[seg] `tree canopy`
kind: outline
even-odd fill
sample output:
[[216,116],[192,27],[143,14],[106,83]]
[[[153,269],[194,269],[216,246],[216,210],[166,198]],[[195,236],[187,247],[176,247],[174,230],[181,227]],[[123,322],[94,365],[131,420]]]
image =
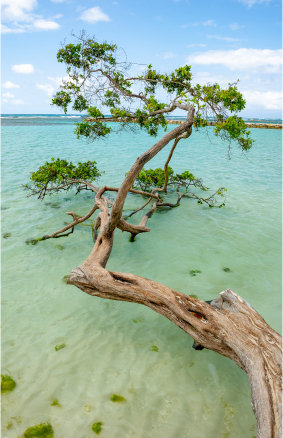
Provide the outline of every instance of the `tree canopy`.
[[[112,128],[103,123],[103,108],[110,110],[112,117],[120,120],[126,127],[129,122],[134,121],[151,136],[156,137],[159,128],[167,129],[167,125],[165,115],[172,113],[177,108],[187,111],[189,105],[195,109],[193,124],[196,128],[206,127],[208,117],[213,117],[217,122],[214,132],[216,136],[220,136],[229,141],[236,141],[239,147],[245,151],[249,150],[253,142],[243,120],[237,114],[245,108],[245,102],[235,83],[228,84],[227,88],[223,89],[217,84],[210,84],[203,86],[199,84],[192,85],[193,76],[191,72],[191,66],[187,65],[180,67],[169,73],[163,73],[157,72],[150,63],[142,74],[135,76],[127,75],[134,64],[121,60],[124,56],[115,44],[100,43],[82,33],[76,40],[76,44],[67,44],[60,49],[57,54],[58,62],[66,64],[68,76],[51,102],[67,112],[69,105],[76,111],[87,112],[89,119],[77,124],[76,131],[78,138],[84,136],[92,140],[109,135]],[[165,90],[168,101],[162,102],[158,97],[159,88]]]

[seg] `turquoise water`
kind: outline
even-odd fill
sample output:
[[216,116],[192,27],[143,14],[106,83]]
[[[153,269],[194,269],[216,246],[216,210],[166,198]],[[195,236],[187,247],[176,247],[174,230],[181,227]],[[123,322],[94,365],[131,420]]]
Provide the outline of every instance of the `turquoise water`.
[[[96,422],[103,422],[101,437],[170,438],[181,437],[204,438],[253,438],[256,434],[256,423],[250,404],[249,378],[232,361],[208,350],[196,351],[192,349],[193,340],[165,318],[137,304],[109,301],[89,296],[62,281],[63,277],[85,260],[92,248],[90,227],[79,226],[70,237],[27,245],[24,241],[58,230],[69,217],[64,212],[73,210],[81,215],[90,210],[94,197],[87,192],[74,197],[71,193],[56,195],[41,202],[34,198],[27,198],[21,186],[28,181],[29,173],[50,158],[59,156],[76,162],[95,158],[100,169],[106,171],[99,184],[119,184],[135,159],[153,143],[145,133],[134,136],[124,133],[94,144],[78,141],[73,134],[74,119],[25,120],[2,127],[2,234],[11,233],[10,237],[2,239],[2,374],[10,374],[18,384],[13,392],[2,394],[2,437],[10,438],[20,437],[28,427],[43,422],[52,424],[56,438],[89,438],[96,436],[90,427]],[[151,232],[139,236],[134,244],[128,243],[128,235],[117,229],[112,253],[107,267],[111,270],[134,273],[163,283],[183,293],[196,295],[203,300],[213,299],[223,290],[230,288],[247,300],[277,332],[281,330],[281,130],[250,129],[256,144],[246,156],[234,148],[231,161],[227,160],[227,146],[211,136],[212,128],[208,128],[209,137],[204,133],[195,133],[187,140],[180,142],[172,160],[172,166],[177,172],[188,169],[213,189],[222,185],[228,188],[225,209],[211,209],[184,198],[179,209],[157,211],[148,222]],[[162,166],[169,151],[169,145],[150,163],[150,167]],[[125,206],[125,214],[140,205],[142,201],[130,195]],[[110,400],[112,393],[124,396],[126,403],[114,403]],[[53,399],[58,399],[62,407],[51,406]],[[131,219],[137,224],[142,216],[142,212]],[[64,343],[66,347],[55,352],[55,346]],[[190,270],[201,270],[196,276],[190,276]],[[225,272],[227,266],[232,272]]]

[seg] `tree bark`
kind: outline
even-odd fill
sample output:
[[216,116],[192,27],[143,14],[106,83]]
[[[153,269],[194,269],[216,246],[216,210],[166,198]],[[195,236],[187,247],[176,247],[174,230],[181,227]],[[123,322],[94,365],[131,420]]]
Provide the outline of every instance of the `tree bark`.
[[74,285],[90,295],[113,300],[125,301],[143,304],[167,318],[187,333],[195,340],[194,348],[198,349],[207,348],[231,359],[248,374],[251,388],[251,402],[258,424],[257,438],[282,438],[282,400],[281,396],[282,386],[282,370],[281,361],[282,353],[281,338],[247,302],[229,289],[220,293],[220,297],[208,303],[178,292],[164,285],[135,275],[109,271],[87,259],[80,267],[73,269],[66,283]]

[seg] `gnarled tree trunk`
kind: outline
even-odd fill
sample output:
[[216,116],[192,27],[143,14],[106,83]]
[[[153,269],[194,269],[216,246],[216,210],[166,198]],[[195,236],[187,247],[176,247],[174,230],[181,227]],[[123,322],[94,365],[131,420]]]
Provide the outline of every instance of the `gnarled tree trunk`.
[[[143,232],[149,232],[146,223],[148,216],[157,206],[157,200],[139,226],[132,225],[121,218],[125,199],[141,169],[149,161],[172,140],[177,144],[179,138],[185,138],[190,135],[194,116],[194,108],[187,106],[188,115],[186,122],[168,133],[140,157],[136,160],[119,189],[110,213],[107,200],[103,194],[109,189],[105,186],[98,191],[95,198],[95,205],[100,211],[95,223],[95,232],[101,228],[93,249],[86,261],[79,267],[72,270],[67,281],[90,295],[108,299],[133,302],[143,304],[169,319],[192,337],[195,341],[194,347],[198,349],[207,348],[231,359],[248,374],[251,388],[252,405],[258,424],[257,438],[281,438],[282,432],[281,420],[282,410],[281,390],[282,386],[281,373],[281,338],[247,302],[229,289],[220,293],[220,297],[208,303],[193,298],[154,281],[134,275],[109,271],[105,268],[112,249],[114,232],[117,227],[134,235]],[[166,191],[166,182],[163,190]]]

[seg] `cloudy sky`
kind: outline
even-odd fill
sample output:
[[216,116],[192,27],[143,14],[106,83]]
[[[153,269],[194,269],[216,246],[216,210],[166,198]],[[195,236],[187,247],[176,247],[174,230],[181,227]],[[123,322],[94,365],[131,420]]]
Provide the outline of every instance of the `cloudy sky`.
[[71,32],[78,34],[84,28],[89,35],[94,35],[98,41],[106,40],[116,44],[124,49],[129,61],[147,65],[151,63],[156,69],[167,72],[187,63],[191,64],[194,75],[193,82],[202,84],[218,82],[222,87],[233,81],[240,80],[239,87],[247,102],[246,108],[241,115],[248,117],[271,118],[281,117],[281,69],[282,65],[281,32],[282,19],[281,0],[85,0],[2,0],[2,113],[17,114],[45,114],[58,113],[58,109],[50,106],[52,95],[58,88],[61,78],[66,75],[63,65],[57,63],[56,54],[63,41],[72,42]]

